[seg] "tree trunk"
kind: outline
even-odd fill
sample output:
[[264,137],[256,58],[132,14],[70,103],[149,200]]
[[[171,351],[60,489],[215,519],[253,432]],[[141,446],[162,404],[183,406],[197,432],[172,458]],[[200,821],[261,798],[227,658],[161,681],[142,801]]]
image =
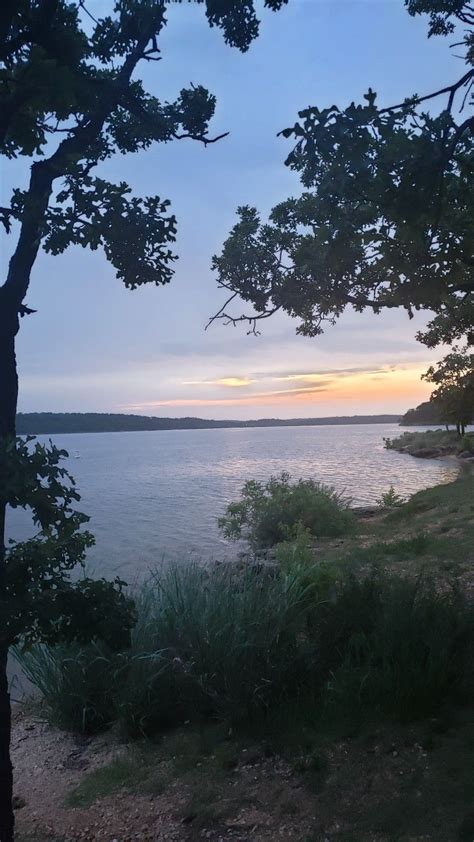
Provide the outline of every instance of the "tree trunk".
[[[15,349],[15,339],[19,326],[17,302],[11,298],[5,288],[0,288],[0,444],[4,443],[5,439],[15,435],[15,425],[18,389]],[[11,708],[7,675],[8,641],[0,638],[0,842],[12,842],[14,835],[14,818],[12,800],[12,788],[13,780],[10,753],[11,723]],[[6,501],[1,492],[6,488],[7,477],[0,475],[0,606],[6,599],[5,524]]]

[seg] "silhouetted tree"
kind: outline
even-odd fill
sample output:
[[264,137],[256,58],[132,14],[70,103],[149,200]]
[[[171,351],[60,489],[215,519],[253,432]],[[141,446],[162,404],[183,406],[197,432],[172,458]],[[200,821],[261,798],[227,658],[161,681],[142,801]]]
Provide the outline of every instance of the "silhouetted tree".
[[[463,24],[462,39],[467,67],[460,78],[425,96],[414,94],[395,106],[379,108],[376,94],[370,87],[362,104],[351,103],[346,109],[309,107],[300,112],[298,122],[280,133],[296,142],[285,163],[299,174],[305,192],[274,207],[267,222],[262,222],[255,207],[239,207],[239,219],[213,264],[220,286],[230,294],[215,317],[234,324],[244,320],[254,332],[258,322],[281,310],[298,320],[297,332],[311,337],[321,333],[326,322],[332,325],[347,307],[378,313],[388,308],[404,307],[411,317],[416,309],[435,312],[426,332],[417,336],[430,347],[466,336],[474,342],[473,268],[474,242],[473,212],[474,208],[474,116],[467,111],[473,105],[474,67],[474,6],[460,0],[404,0],[410,15],[429,13],[429,35],[452,33],[457,22]],[[243,313],[234,309],[239,299],[249,306]],[[433,104],[433,115],[426,109]]]
[[[25,304],[31,273],[40,247],[57,255],[73,244],[102,249],[122,281],[130,290],[147,283],[168,284],[173,273],[176,221],[167,201],[156,195],[143,198],[135,197],[125,182],[114,184],[95,174],[96,167],[117,153],[127,154],[149,148],[154,143],[190,138],[207,145],[220,138],[208,136],[208,126],[214,112],[215,98],[203,87],[195,84],[181,91],[175,102],[165,102],[146,91],[135,73],[140,63],[160,60],[159,37],[165,25],[166,0],[117,0],[99,6],[104,16],[96,19],[83,0],[4,0],[0,13],[0,152],[8,158],[33,157],[28,188],[15,190],[10,204],[0,209],[0,219],[6,231],[17,235],[6,279],[0,290],[0,442],[3,449],[13,447],[18,386],[15,353],[15,342],[20,318],[33,312]],[[226,42],[245,52],[257,34],[259,25],[253,0],[207,0],[203,5],[210,25],[222,29]],[[11,769],[8,750],[10,722],[6,669],[8,639],[1,638],[0,653],[0,840],[6,842],[12,840]],[[6,496],[0,498],[0,607],[9,610],[9,556],[5,557],[4,540]],[[6,488],[8,460],[1,459],[0,489]],[[288,0],[265,0],[265,6],[277,11]]]
[[438,362],[436,366],[431,366],[422,377],[429,382],[435,384],[436,388],[429,399],[436,403],[443,420],[447,423],[453,423],[456,427],[459,435],[464,435],[466,426],[474,421],[474,354],[470,353],[468,348],[461,349],[454,346],[451,352]]

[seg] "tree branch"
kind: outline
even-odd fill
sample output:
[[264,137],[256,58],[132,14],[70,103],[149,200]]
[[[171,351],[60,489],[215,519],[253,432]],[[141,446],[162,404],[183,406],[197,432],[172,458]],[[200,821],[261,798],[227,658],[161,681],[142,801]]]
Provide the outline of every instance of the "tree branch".
[[[450,110],[452,106],[452,100],[457,90],[462,87],[474,78],[474,69],[470,69],[461,79],[451,85],[429,94],[422,97],[414,97],[410,102],[416,105],[447,93],[449,93],[450,97],[448,103],[448,110]],[[407,101],[396,105],[383,108],[378,111],[379,114],[387,113],[407,107]]]

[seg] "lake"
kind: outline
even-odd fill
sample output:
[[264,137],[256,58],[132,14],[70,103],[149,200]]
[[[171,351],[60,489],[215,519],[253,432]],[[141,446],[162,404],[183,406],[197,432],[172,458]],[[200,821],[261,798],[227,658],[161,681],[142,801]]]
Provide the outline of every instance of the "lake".
[[[351,497],[354,505],[373,504],[392,483],[397,493],[406,496],[428,486],[453,480],[459,470],[451,460],[417,459],[384,449],[383,438],[399,435],[402,430],[395,424],[218,429],[55,435],[52,441],[70,452],[67,466],[76,479],[82,498],[78,508],[91,516],[90,528],[96,538],[96,545],[89,553],[89,570],[96,575],[119,574],[131,582],[143,577],[149,569],[166,560],[227,558],[236,554],[236,548],[219,535],[216,520],[229,502],[237,498],[245,480],[251,478],[263,480],[286,470],[293,478],[311,478],[331,485]],[[15,510],[8,513],[8,534],[21,540],[31,534],[31,522],[26,512]]]

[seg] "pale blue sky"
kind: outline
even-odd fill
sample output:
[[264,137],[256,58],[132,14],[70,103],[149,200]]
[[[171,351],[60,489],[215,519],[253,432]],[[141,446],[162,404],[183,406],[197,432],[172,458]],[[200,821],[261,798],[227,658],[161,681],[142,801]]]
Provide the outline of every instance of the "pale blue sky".
[[[198,415],[209,417],[301,416],[400,411],[424,398],[428,390],[418,382],[419,371],[439,356],[415,342],[414,335],[422,320],[409,321],[404,313],[394,312],[380,317],[348,313],[323,338],[309,340],[294,335],[295,324],[283,316],[265,324],[262,337],[247,337],[244,329],[216,325],[204,333],[205,322],[223,300],[210,270],[211,255],[218,250],[234,222],[238,204],[256,204],[264,214],[278,201],[299,191],[298,179],[282,165],[291,145],[276,133],[296,120],[297,111],[309,105],[344,105],[361,99],[370,84],[379,94],[380,103],[391,104],[412,93],[428,92],[461,75],[462,65],[449,48],[449,39],[426,39],[427,19],[409,17],[401,0],[293,0],[279,13],[262,12],[261,35],[245,55],[226,46],[220,30],[208,28],[202,7],[192,4],[170,5],[166,30],[161,38],[162,62],[141,67],[140,74],[149,90],[163,99],[172,99],[191,82],[203,84],[218,97],[212,132],[230,131],[230,137],[208,148],[186,141],[157,145],[145,153],[116,158],[100,170],[111,180],[126,179],[137,194],[157,194],[170,199],[178,220],[176,275],[169,287],[125,291],[101,253],[74,248],[58,258],[42,254],[35,265],[27,301],[39,313],[23,321],[18,343],[21,411],[132,411],[161,415]],[[2,205],[14,185],[23,185],[29,173],[27,159],[2,165]],[[2,237],[1,268],[6,268],[14,238]],[[238,388],[212,381],[238,377],[251,382]],[[110,0],[95,0],[95,11],[108,12]],[[361,388],[364,370],[375,387]],[[297,393],[281,394],[297,387]]]

